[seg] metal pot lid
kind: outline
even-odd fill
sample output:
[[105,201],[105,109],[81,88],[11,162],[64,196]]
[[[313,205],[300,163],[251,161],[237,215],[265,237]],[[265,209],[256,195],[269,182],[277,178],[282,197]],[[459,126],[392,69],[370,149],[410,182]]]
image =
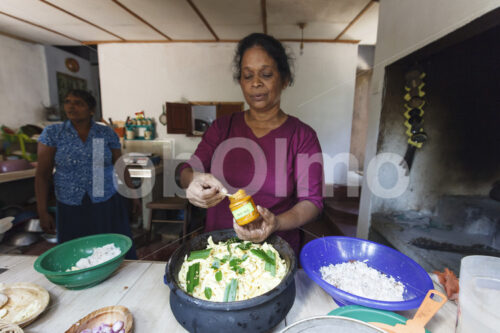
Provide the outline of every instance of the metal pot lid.
[[333,332],[352,333],[379,333],[384,331],[370,324],[355,319],[338,316],[318,316],[305,319],[297,322],[283,329],[280,333],[329,333]]
[[29,221],[25,223],[24,228],[25,231],[30,232],[43,232],[43,230],[41,227],[40,220],[38,219],[30,219]]
[[10,245],[17,246],[28,246],[34,243],[39,240],[39,235],[29,232],[22,232],[16,234],[11,237],[10,238],[8,242]]

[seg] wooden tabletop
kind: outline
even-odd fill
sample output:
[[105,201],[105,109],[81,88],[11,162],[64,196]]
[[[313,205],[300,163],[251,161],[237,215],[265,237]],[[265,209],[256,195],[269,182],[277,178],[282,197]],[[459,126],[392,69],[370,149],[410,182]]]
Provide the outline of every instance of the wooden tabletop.
[[34,168],[30,169],[18,171],[15,171],[3,173],[0,173],[0,183],[2,183],[19,180],[28,178],[32,178],[35,177],[36,169],[37,168]]
[[[35,271],[33,267],[36,256],[16,255],[0,255],[0,268],[8,269],[0,274],[0,283],[29,282],[37,284],[45,288],[49,292],[51,300],[47,309],[31,324],[23,329],[27,333],[64,332],[75,322],[89,313],[102,307],[113,305],[121,305],[126,307],[132,312],[134,319],[134,333],[161,332],[186,332],[177,322],[170,309],[169,300],[170,288],[163,283],[166,262],[130,261],[125,261],[113,275],[105,281],[94,287],[78,291],[65,289],[48,281],[45,276]],[[270,332],[278,332],[285,327],[299,320],[314,316],[325,315],[337,307],[332,298],[307,276],[303,270],[298,270],[295,280],[296,284],[296,300],[286,318],[275,328]],[[433,333],[454,333],[457,307],[454,302],[448,301],[426,327]],[[413,317],[415,310],[398,312],[408,318]]]

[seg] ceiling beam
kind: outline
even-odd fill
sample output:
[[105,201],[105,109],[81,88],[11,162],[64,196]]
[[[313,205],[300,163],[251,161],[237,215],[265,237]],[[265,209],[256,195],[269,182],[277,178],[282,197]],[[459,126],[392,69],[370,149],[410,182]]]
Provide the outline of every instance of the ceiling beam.
[[0,31],[0,35],[6,36],[10,38],[25,42],[33,43],[35,44],[38,43],[34,41],[29,39],[24,38],[19,36],[4,32]]
[[196,13],[203,22],[207,28],[211,33],[217,42],[218,40],[219,42],[219,38],[208,22],[196,6],[192,1],[193,0],[186,0],[188,3]]
[[[81,44],[88,45],[102,44],[117,43],[238,43],[239,40],[192,40],[182,40],[136,40],[116,41],[112,40],[106,41],[85,41]],[[356,44],[360,42],[359,40],[347,40],[325,39],[279,39],[280,41],[285,42],[291,42],[318,43],[335,43],[352,44]]]
[[347,32],[349,28],[351,28],[354,23],[359,20],[364,13],[377,1],[373,0],[372,0],[367,3],[367,4],[358,14],[344,29],[335,39],[338,40]]
[[50,32],[58,35],[76,42],[82,45],[82,41],[59,32],[46,27],[32,22],[26,20],[1,11],[0,10],[0,14],[7,16],[14,19],[33,26],[37,27]]
[[101,30],[123,41],[125,40],[125,39],[101,27],[87,20],[68,11],[46,0],[40,0],[41,2],[50,6],[73,17],[96,28]]
[[263,30],[264,34],[267,34],[267,17],[266,0],[261,0],[261,11]]
[[112,1],[130,14],[152,29],[159,34],[164,37],[168,40],[172,40],[171,38],[162,32],[144,19],[124,5],[117,0],[112,0]]
[[328,39],[307,39],[287,38],[280,38],[279,40],[283,42],[297,42],[302,43],[300,42],[309,43],[339,43],[356,44],[360,42],[360,40],[348,40]]

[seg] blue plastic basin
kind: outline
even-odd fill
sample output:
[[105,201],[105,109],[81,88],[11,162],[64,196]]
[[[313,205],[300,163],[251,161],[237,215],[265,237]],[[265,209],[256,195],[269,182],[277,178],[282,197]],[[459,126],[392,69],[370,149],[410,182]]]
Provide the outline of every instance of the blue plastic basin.
[[[304,246],[300,254],[300,261],[303,268],[310,278],[332,296],[335,302],[341,306],[355,304],[385,310],[406,310],[418,308],[422,302],[428,290],[433,289],[433,284],[427,272],[417,263],[405,255],[393,249],[377,243],[357,238],[332,236],[315,239]],[[364,261],[369,266],[394,278],[405,286],[404,301],[398,302],[381,301],[362,297],[340,290],[322,279],[320,271],[321,267],[350,261],[351,260]]]

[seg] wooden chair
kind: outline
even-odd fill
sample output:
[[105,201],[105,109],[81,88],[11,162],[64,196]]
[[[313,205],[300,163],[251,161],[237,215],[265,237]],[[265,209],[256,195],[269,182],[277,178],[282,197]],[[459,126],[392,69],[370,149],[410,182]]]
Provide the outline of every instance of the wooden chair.
[[[162,198],[151,202],[146,205],[149,210],[150,208],[149,239],[151,242],[152,237],[153,223],[172,223],[183,224],[182,236],[181,241],[183,244],[188,228],[188,224],[190,220],[191,207],[189,201],[185,199],[177,197],[170,197],[166,198]],[[157,210],[184,210],[184,220],[164,219],[154,219],[156,209]]]

